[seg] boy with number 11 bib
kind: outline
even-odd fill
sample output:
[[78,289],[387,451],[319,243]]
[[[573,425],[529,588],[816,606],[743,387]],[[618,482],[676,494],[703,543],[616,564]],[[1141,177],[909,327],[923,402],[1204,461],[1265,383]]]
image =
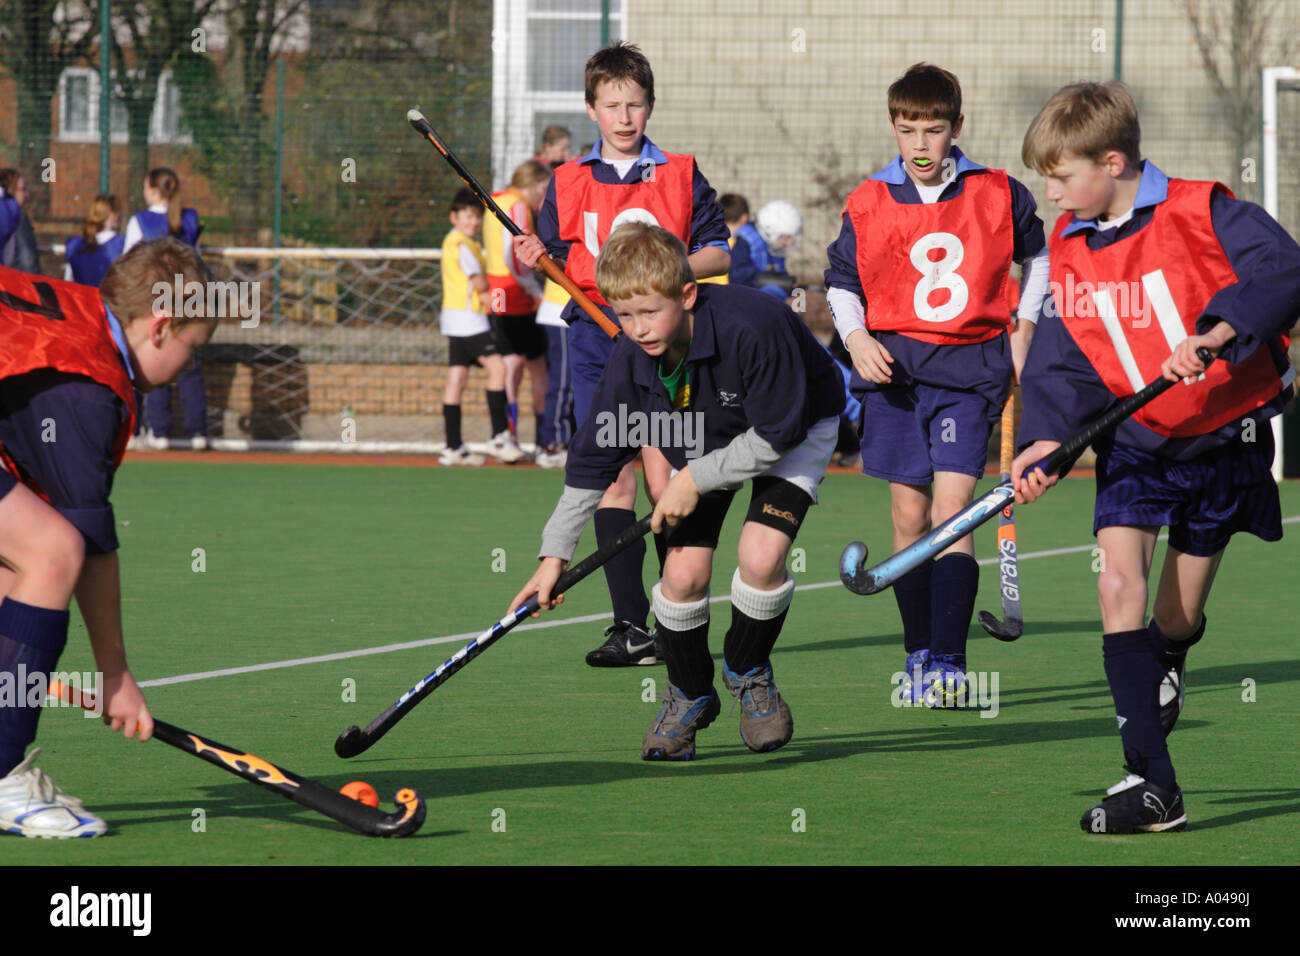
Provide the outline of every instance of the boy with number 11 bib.
[[[1135,103],[1122,83],[1080,83],[1055,93],[1031,123],[1023,144],[1023,159],[1047,178],[1047,194],[1063,211],[1051,238],[1053,296],[1025,368],[1021,453],[1011,467],[1017,501],[1032,502],[1058,479],[1032,468],[1064,439],[1159,375],[1176,384],[1097,443],[1094,531],[1104,562],[1097,579],[1102,619],[1104,668],[1118,719],[1127,775],[1080,819],[1089,833],[1169,832],[1183,829],[1188,821],[1166,741],[1183,705],[1186,653],[1206,633],[1205,605],[1227,542],[1238,531],[1276,542],[1282,535],[1279,493],[1270,473],[1274,447],[1270,422],[1292,396],[1285,334],[1300,318],[1300,248],[1262,208],[1238,200],[1220,183],[1173,180],[1140,154],[1140,128]],[[1169,545],[1148,620],[1148,580],[1160,528],[1169,527]],[[1201,347],[1217,357],[1207,368],[1196,354]]]
[[[827,289],[836,328],[853,361],[852,393],[863,400],[862,472],[890,481],[894,553],[902,550],[971,503],[976,482],[984,473],[992,423],[999,418],[1015,368],[1018,373],[1047,282],[1046,243],[1034,201],[1026,188],[1003,172],[974,164],[952,142],[962,130],[961,93],[956,76],[937,67],[918,63],[888,89],[889,120],[901,155],[848,196],[840,235],[828,250]],[[980,577],[970,536],[964,536],[930,563],[901,578],[893,588],[903,622],[906,659],[901,689],[904,701],[953,707],[965,700],[966,642]],[[1013,336],[1007,295],[1011,262],[1023,265],[1020,318]]]

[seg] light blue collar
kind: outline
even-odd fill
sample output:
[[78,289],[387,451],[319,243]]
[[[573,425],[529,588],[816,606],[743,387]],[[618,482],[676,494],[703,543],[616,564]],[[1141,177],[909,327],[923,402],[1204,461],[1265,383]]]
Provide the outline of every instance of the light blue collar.
[[[647,136],[643,135],[642,140],[642,148],[636,161],[636,165],[643,166],[650,164],[659,165],[666,164],[668,160],[661,150],[651,142]],[[598,138],[590,152],[578,160],[582,165],[593,162],[605,162],[601,155],[602,139]]]
[[130,378],[134,381],[134,374],[125,335],[121,323],[105,302],[104,307],[108,327],[115,345],[124,362]]

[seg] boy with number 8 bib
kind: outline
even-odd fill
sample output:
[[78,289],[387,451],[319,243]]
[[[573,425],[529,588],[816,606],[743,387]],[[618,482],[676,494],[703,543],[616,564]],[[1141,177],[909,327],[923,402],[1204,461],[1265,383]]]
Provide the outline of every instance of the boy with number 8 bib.
[[632,222],[615,230],[601,249],[594,274],[623,329],[594,394],[589,418],[580,426],[569,452],[564,492],[543,532],[542,564],[512,603],[512,611],[535,592],[547,610],[563,599],[552,594],[606,488],[643,445],[655,441],[674,471],[655,507],[651,530],[665,533],[667,550],[663,576],[652,592],[661,653],[667,666],[668,687],[661,710],[643,739],[642,758],[648,760],[690,760],[695,753],[695,732],[708,726],[721,712],[708,643],[710,577],[722,522],[741,483],[753,478],[752,496],[739,543],[738,567],[731,582],[732,621],[723,643],[723,683],[741,705],[740,731],[743,742],[755,753],[783,747],[794,731],[790,710],[776,689],[770,658],[793,595],[794,583],[785,569],[786,556],[823,477],[836,442],[845,389],[838,367],[805,325],[782,301],[749,288],[696,283],[683,241],[663,228]]
[[[1237,199],[1221,184],[1170,179],[1140,155],[1140,130],[1135,103],[1122,83],[1079,83],[1057,92],[1033,120],[1023,142],[1023,161],[1046,176],[1047,194],[1063,211],[1051,238],[1052,293],[1024,372],[1024,417],[1012,474],[1018,502],[1032,502],[1058,479],[1031,468],[1073,433],[1158,375],[1178,383],[1097,443],[1094,531],[1104,562],[1098,577],[1105,671],[1116,710],[1128,776],[1080,819],[1090,833],[1164,832],[1184,829],[1187,818],[1166,742],[1182,707],[1186,653],[1206,632],[1205,603],[1230,536],[1244,531],[1271,542],[1282,537],[1279,493],[1270,473],[1274,447],[1269,419],[1280,413],[1291,393],[1285,334],[1300,318],[1300,248],[1265,211]],[[1159,530],[1169,526],[1169,545],[1149,621],[1147,582]],[[1195,353],[1201,347],[1218,357],[1207,369]]]
[[[984,474],[992,423],[999,418],[1014,370],[1018,373],[1047,282],[1046,243],[1034,200],[1024,186],[1003,172],[974,164],[952,142],[962,130],[961,89],[955,75],[932,65],[916,64],[888,89],[889,115],[900,156],[847,197],[841,233],[828,250],[827,289],[836,328],[853,361],[852,393],[863,401],[862,472],[890,481],[894,553],[903,549],[971,503],[976,482]],[[970,536],[964,536],[930,563],[903,577],[892,587],[903,623],[906,658],[900,692],[905,702],[954,707],[966,700],[966,641],[980,579]],[[1011,262],[1022,264],[1020,320],[1009,337],[1008,285]]]

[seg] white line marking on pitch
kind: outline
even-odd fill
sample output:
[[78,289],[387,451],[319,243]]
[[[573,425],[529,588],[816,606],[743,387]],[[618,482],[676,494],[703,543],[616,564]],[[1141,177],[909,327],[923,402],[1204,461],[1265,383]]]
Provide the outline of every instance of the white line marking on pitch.
[[[287,668],[387,653],[447,643],[464,643],[481,636],[485,631],[465,632],[457,634],[329,654],[179,675],[140,682],[140,687],[154,687],[256,672]],[[610,612],[517,625],[514,630],[520,632],[600,621],[610,619]],[[1096,544],[1077,546],[1019,554],[1020,561],[1093,551]],[[796,586],[796,592],[841,586],[841,582],[837,580]],[[729,594],[710,598],[710,603],[730,602]],[[998,562],[997,557],[978,560],[979,565],[992,565]],[[1300,522],[1299,515],[1282,519],[1283,525]],[[1168,535],[1161,533],[1160,539],[1165,540]]]

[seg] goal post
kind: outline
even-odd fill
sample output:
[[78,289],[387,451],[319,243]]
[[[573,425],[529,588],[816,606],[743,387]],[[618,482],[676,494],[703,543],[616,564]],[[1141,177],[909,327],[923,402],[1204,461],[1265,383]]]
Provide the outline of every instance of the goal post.
[[[1284,127],[1280,124],[1281,94],[1300,94],[1300,69],[1292,67],[1269,67],[1263,69],[1261,89],[1262,151],[1262,192],[1263,206],[1268,213],[1296,234],[1300,222],[1287,222],[1281,207],[1279,156],[1281,152],[1279,139],[1288,133],[1294,135],[1299,124],[1293,123]],[[1280,481],[1283,476],[1284,448],[1284,416],[1278,415],[1272,421],[1276,451],[1272,471],[1274,478]],[[1289,115],[1298,115],[1293,107],[1287,111]],[[1293,196],[1291,201],[1300,206],[1300,200]]]

